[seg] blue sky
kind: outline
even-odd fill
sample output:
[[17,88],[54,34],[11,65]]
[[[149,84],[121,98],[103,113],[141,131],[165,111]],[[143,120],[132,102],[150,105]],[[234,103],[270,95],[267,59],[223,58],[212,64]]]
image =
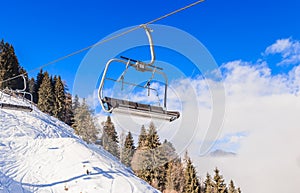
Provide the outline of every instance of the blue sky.
[[[190,0],[184,1],[180,0],[124,1],[116,0],[108,1],[98,0],[76,1],[67,0],[63,1],[54,0],[46,1],[28,0],[30,1],[12,0],[1,2],[1,14],[0,37],[14,45],[20,64],[28,70],[34,69],[50,61],[95,43],[105,36],[122,28],[140,24],[151,20],[195,1]],[[283,2],[267,0],[261,1],[256,0],[252,1],[218,1],[208,0],[201,4],[157,23],[173,26],[188,32],[201,41],[211,53],[219,65],[226,62],[238,59],[253,61],[260,57],[265,48],[281,38],[287,38],[300,39],[300,28],[298,24],[300,17],[300,2],[295,0],[288,0]],[[45,69],[54,74],[60,74],[71,85],[78,66],[84,55],[84,53],[58,63]],[[283,71],[276,66],[273,66],[274,71]]]

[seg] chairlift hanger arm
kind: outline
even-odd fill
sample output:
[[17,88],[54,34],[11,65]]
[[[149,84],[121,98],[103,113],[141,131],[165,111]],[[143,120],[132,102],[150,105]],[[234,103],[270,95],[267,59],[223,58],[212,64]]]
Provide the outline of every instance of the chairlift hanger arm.
[[150,49],[151,56],[151,60],[150,63],[149,63],[146,65],[152,66],[154,64],[155,60],[156,56],[155,58],[154,46],[152,37],[150,28],[147,27],[147,25],[142,25],[143,29],[144,28],[148,38]]

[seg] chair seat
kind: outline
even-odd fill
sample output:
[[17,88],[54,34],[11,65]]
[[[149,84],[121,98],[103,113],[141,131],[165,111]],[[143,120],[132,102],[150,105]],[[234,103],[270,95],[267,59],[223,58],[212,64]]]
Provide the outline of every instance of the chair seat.
[[171,121],[175,120],[180,117],[180,113],[175,111],[167,111],[162,108],[162,107],[139,103],[125,100],[117,99],[108,97],[104,97],[106,98],[102,99],[103,103],[107,104],[108,108],[111,109],[115,110],[117,112],[126,113],[130,113],[138,116],[145,117],[154,117],[159,119],[163,119]]
[[30,112],[32,111],[32,108],[29,106],[18,105],[5,103],[0,103],[0,108],[4,109],[15,110]]

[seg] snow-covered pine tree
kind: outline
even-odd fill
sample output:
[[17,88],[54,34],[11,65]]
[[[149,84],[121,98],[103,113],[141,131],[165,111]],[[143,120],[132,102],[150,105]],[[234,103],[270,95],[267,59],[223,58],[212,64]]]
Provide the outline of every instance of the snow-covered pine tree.
[[147,140],[147,132],[144,125],[142,125],[140,134],[138,140],[138,145],[137,149],[141,149],[146,147],[148,143]]
[[193,164],[190,157],[189,157],[187,152],[186,151],[185,158],[185,173],[184,171],[185,180],[184,193],[200,193],[200,183],[197,176],[196,169]]
[[238,193],[238,192],[235,187],[233,180],[231,180],[228,186],[228,193]]
[[166,173],[166,177],[165,192],[170,192],[183,193],[183,189],[185,184],[184,171],[184,169],[180,159],[178,158],[168,162],[168,167]]
[[146,144],[149,149],[153,149],[157,148],[161,145],[157,131],[155,126],[153,122],[151,122],[149,126],[149,128],[147,136],[147,141],[148,143]]
[[97,139],[97,136],[98,132],[94,124],[95,120],[93,116],[93,114],[86,102],[84,98],[82,102],[76,110],[75,113],[74,120],[76,127],[77,128],[74,128],[76,134],[80,136],[82,139],[88,143],[95,143]]
[[55,98],[54,95],[53,87],[52,87],[50,78],[48,73],[46,71],[43,78],[43,79],[38,92],[39,98],[38,103],[38,107],[41,111],[50,114],[48,115],[53,115],[54,105]]
[[65,120],[66,112],[66,101],[65,88],[60,76],[54,78],[54,94],[55,98],[54,107],[53,113],[55,117],[56,117],[60,120],[63,121]]
[[118,136],[113,123],[111,120],[110,116],[108,116],[106,121],[102,123],[103,127],[103,130],[101,139],[101,143],[104,149],[106,150],[116,157],[119,158],[119,155],[120,157],[118,142],[119,144],[118,137]]
[[215,171],[214,180],[214,192],[219,193],[225,193],[227,192],[227,188],[222,175],[220,175],[220,170],[219,172],[218,168],[215,168],[214,173]]
[[143,179],[154,187],[162,191],[164,189],[166,172],[165,167],[167,163],[166,158],[163,151],[156,128],[152,122],[149,126],[148,133],[145,129],[143,125],[139,137],[138,147],[133,157],[132,162],[132,169],[135,171],[136,175]]
[[207,173],[206,178],[204,182],[204,193],[213,193],[213,189],[214,185],[210,175],[211,174]]
[[134,141],[132,135],[130,131],[129,131],[127,135],[126,136],[124,144],[122,148],[122,153],[121,162],[125,165],[129,167],[131,166],[131,163],[132,159],[135,149]]
[[167,173],[169,162],[173,162],[176,160],[178,160],[178,156],[174,147],[173,144],[165,139],[163,143],[152,151],[154,159],[153,160],[154,163],[155,177],[158,183],[158,189],[162,191],[166,189],[167,177]]
[[78,95],[75,95],[75,96],[72,103],[72,109],[74,116],[72,123],[72,128],[75,130],[77,130],[77,125],[75,124],[77,124],[75,120],[75,116],[77,108],[80,106],[79,98]]

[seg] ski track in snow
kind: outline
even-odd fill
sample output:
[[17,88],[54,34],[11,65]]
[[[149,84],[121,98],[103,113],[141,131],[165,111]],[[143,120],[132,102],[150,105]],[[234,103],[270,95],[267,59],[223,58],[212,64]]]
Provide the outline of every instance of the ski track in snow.
[[[122,165],[119,161],[110,154],[99,147],[94,145],[88,145],[73,133],[73,129],[56,119],[40,112],[37,108],[33,106],[33,111],[29,113],[20,111],[0,109],[0,193],[49,193],[64,192],[67,187],[69,192],[108,193],[119,193],[121,192],[136,193],[140,192],[153,193],[159,192],[134,175],[131,170]],[[0,93],[1,97],[0,100],[12,103],[12,104],[27,103]],[[91,174],[86,174],[88,169]]]

